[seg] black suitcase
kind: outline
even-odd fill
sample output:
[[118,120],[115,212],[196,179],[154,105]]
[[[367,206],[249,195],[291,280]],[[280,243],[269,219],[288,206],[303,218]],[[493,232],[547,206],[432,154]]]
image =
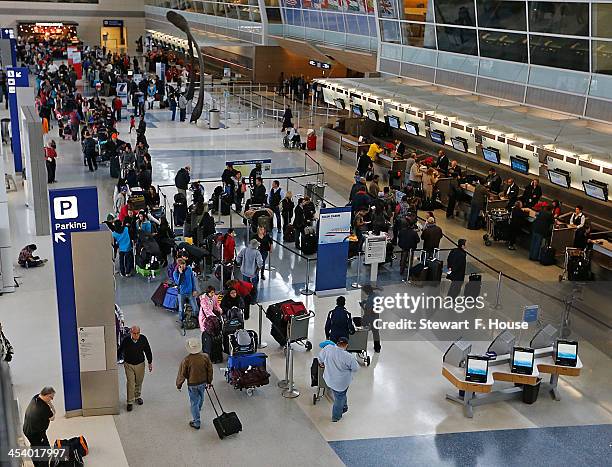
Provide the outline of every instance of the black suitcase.
[[183,237],[192,237],[193,234],[192,227],[191,219],[192,215],[191,213],[187,213],[184,220],[183,229]]
[[588,281],[591,279],[591,268],[589,260],[581,256],[570,256],[568,261],[567,268],[567,273],[569,281],[581,281],[579,282]]
[[217,432],[220,439],[242,431],[242,425],[236,413],[232,412],[227,413],[223,409],[215,389],[211,384],[211,386],[221,413],[218,412],[208,389],[206,390],[216,415],[216,417],[213,421],[213,424]]
[[222,336],[220,334],[213,336],[205,332],[202,335],[203,352],[208,354],[210,359],[212,363],[219,363],[223,362]]
[[307,255],[316,254],[318,245],[317,243],[317,239],[316,235],[302,235],[301,243],[300,244],[302,253]]
[[110,177],[118,179],[120,176],[121,171],[119,157],[112,157],[110,161],[109,167],[110,173]]
[[283,235],[283,241],[286,242],[295,242],[295,228],[290,224],[286,226],[285,227]]
[[221,204],[221,215],[230,215],[231,211],[231,204],[230,200],[225,198],[226,197],[222,197]]
[[542,246],[540,253],[540,264],[547,266],[556,265],[556,250],[549,246]]
[[162,282],[151,297],[152,302],[155,306],[159,307],[163,306],[164,299],[166,295],[168,287],[168,285],[166,282]]
[[187,207],[186,203],[174,203],[173,208],[174,225],[180,227],[184,225],[187,213]]
[[472,273],[469,275],[468,282],[464,288],[464,297],[470,297],[475,298],[479,296],[481,292],[482,278],[480,274],[476,273]]
[[435,258],[427,260],[427,265],[428,269],[427,276],[427,281],[438,284],[441,282],[443,270],[443,261]]

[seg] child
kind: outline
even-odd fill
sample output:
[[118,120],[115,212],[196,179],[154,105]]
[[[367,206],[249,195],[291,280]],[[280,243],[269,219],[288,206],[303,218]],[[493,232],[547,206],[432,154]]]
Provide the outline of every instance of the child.
[[130,127],[129,132],[131,135],[132,129],[135,129],[135,115],[132,114],[130,118]]

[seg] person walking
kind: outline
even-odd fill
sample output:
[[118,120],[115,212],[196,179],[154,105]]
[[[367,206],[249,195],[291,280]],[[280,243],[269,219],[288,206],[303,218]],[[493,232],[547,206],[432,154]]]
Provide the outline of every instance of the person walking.
[[328,345],[322,349],[318,357],[320,367],[324,368],[323,379],[334,395],[334,402],[332,408],[332,422],[338,422],[348,410],[347,392],[354,374],[358,371],[359,365],[354,355],[346,351],[348,344],[348,337],[342,336],[338,338],[336,345]]
[[210,358],[206,353],[202,353],[202,344],[200,340],[196,338],[189,338],[186,342],[186,349],[189,353],[182,361],[179,368],[176,383],[177,390],[181,391],[184,382],[187,381],[188,390],[192,419],[189,423],[190,427],[199,430],[201,425],[200,415],[205,396],[206,387],[210,388],[213,380],[213,367]]
[[448,270],[447,277],[451,282],[447,296],[455,298],[459,295],[462,286],[465,279],[466,269],[466,263],[467,255],[465,251],[466,239],[459,239],[457,243],[457,248],[452,249],[449,254],[447,260]]
[[[271,237],[264,226],[258,226],[257,230],[257,234],[254,238],[260,244],[258,248],[261,254],[264,265],[265,267],[265,263],[268,258],[271,251],[273,242]],[[263,266],[260,271],[261,275],[261,279],[265,281],[264,268]]]
[[284,192],[280,186],[280,182],[278,180],[274,180],[270,191],[268,195],[268,204],[273,211],[275,215],[277,232],[281,232],[281,202],[285,196]]
[[189,302],[194,315],[198,312],[199,308],[196,297],[198,296],[195,276],[191,267],[190,268],[182,257],[177,260],[177,267],[173,274],[174,283],[178,285],[179,322],[183,323],[185,317],[184,310],[186,302]]
[[183,92],[179,97],[178,102],[179,114],[179,118],[180,122],[184,122],[186,119],[187,108],[188,102]]
[[97,170],[96,151],[96,144],[92,137],[91,133],[88,130],[85,134],[85,140],[83,143],[83,153],[88,166],[90,172]]
[[249,245],[241,250],[237,256],[236,262],[240,267],[244,282],[245,281],[250,282],[253,286],[253,290],[252,294],[253,298],[252,302],[255,302],[257,297],[257,286],[259,279],[259,270],[262,269],[264,264],[262,256],[259,250],[259,242],[255,239],[251,239]]
[[56,160],[57,156],[56,147],[56,142],[52,139],[44,149],[46,168],[47,168],[48,184],[55,183],[56,181],[55,177],[56,171]]
[[369,326],[372,333],[374,347],[374,351],[379,354],[381,350],[380,335],[380,330],[374,326],[374,321],[380,316],[374,309],[374,305],[377,295],[375,291],[380,289],[372,287],[370,284],[365,284],[362,288],[362,301],[359,302],[362,309],[362,326]]
[[337,343],[340,337],[346,337],[352,334],[354,334],[355,330],[351,315],[351,313],[346,310],[345,305],[346,301],[344,296],[339,296],[336,301],[336,307],[328,313],[325,325],[325,334],[327,339]]
[[175,96],[173,92],[169,97],[169,108],[172,113],[171,120],[175,121],[176,116],[176,112],[178,104]]
[[153,358],[152,353],[148,339],[141,332],[140,327],[133,325],[130,329],[130,335],[125,337],[119,346],[117,352],[118,361],[122,357],[124,361],[123,365],[125,370],[126,380],[127,412],[132,411],[134,402],[139,405],[143,405],[143,400],[141,397],[142,384],[144,379],[145,369],[145,356],[148,363],[148,369],[151,373],[153,369],[152,362]]
[[[56,392],[53,387],[45,386],[40,392],[32,398],[26,410],[23,427],[23,432],[30,444],[31,448],[51,447],[46,432],[50,424],[55,418],[56,411],[53,402]],[[34,467],[42,467],[48,465],[48,461],[34,461]]]
[[133,270],[134,262],[132,243],[128,227],[123,225],[120,222],[114,226],[114,231],[112,232],[112,236],[118,247],[119,253],[119,257],[120,273],[123,278],[131,275]]
[[432,257],[434,250],[439,248],[440,242],[443,237],[443,233],[441,228],[437,226],[434,217],[429,217],[426,222],[425,227],[421,235],[421,239],[423,240],[423,250],[427,253],[427,257]]

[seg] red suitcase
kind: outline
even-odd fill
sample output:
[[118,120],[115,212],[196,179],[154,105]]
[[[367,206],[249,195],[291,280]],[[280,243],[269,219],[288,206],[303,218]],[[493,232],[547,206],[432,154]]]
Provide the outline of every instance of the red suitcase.
[[282,316],[285,321],[289,321],[292,316],[298,316],[303,315],[308,313],[308,312],[305,306],[302,302],[293,302],[289,303],[285,303],[281,305],[281,310]]

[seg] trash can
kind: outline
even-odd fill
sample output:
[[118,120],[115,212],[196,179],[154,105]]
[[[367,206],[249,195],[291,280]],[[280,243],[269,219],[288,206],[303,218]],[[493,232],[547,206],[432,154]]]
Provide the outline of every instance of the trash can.
[[532,386],[530,385],[524,384],[523,387],[522,397],[522,401],[527,404],[533,404],[537,400],[540,386],[540,382],[536,383],[538,384]]
[[209,112],[209,129],[219,129],[220,127],[220,113],[218,109],[211,109]]
[[2,142],[6,143],[10,142],[10,135],[9,131],[10,119],[8,118],[2,118],[0,121],[0,131]]
[[307,150],[313,151],[316,150],[317,138],[316,134],[313,129],[309,129],[307,135],[307,140],[306,144]]

